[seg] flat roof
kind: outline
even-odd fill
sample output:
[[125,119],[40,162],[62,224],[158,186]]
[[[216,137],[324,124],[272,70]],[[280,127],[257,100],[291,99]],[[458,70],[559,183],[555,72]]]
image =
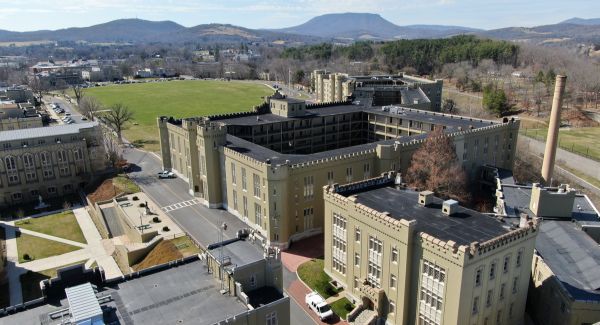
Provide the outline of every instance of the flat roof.
[[21,140],[45,137],[79,134],[81,129],[85,129],[94,127],[98,125],[98,122],[89,122],[83,123],[66,124],[53,126],[33,128],[5,131],[0,132],[0,142]]
[[[259,247],[252,244],[252,242],[248,241],[239,240],[225,245],[223,247],[223,254],[224,258],[229,258],[233,266],[241,266],[253,263],[264,259],[262,251],[262,248]],[[211,254],[218,259],[219,255],[219,247],[210,250]]]
[[86,283],[74,287],[66,288],[65,291],[69,305],[69,309],[71,316],[71,322],[77,322],[90,319],[97,317],[102,317],[103,312],[100,307],[98,300],[90,283]]
[[444,241],[452,240],[459,245],[468,245],[474,242],[484,242],[512,231],[510,226],[493,217],[485,215],[458,205],[455,214],[448,216],[441,212],[443,200],[434,198],[432,203],[427,206],[421,206],[418,202],[419,193],[413,190],[403,189],[392,186],[386,186],[373,189],[368,189],[348,194],[357,196],[357,202],[380,212],[389,212],[391,217],[396,219],[417,220],[416,227],[417,231],[426,233]]
[[[98,296],[110,295],[114,300],[104,305],[109,312],[104,315],[106,323],[125,324],[189,324],[210,325],[249,310],[236,296],[223,295],[219,292],[220,284],[212,274],[208,274],[203,261],[198,260],[187,264],[174,267],[151,274],[138,277],[108,287],[98,288]],[[0,324],[43,324],[56,325],[60,324],[60,320],[51,320],[49,314],[68,307],[67,299],[59,301],[52,301],[40,306],[31,308],[0,318]]]

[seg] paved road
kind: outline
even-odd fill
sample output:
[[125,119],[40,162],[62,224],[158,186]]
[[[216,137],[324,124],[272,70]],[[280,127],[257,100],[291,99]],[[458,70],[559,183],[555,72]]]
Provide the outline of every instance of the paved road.
[[[69,113],[71,114],[71,117],[74,123],[84,123],[90,121],[82,120],[83,116],[76,110],[74,109],[72,104],[68,102],[65,98],[59,97],[45,96],[44,101],[49,104],[51,103],[55,103],[59,104],[62,109],[66,110],[64,114],[56,114],[61,118],[65,116],[65,114]],[[49,106],[47,110],[52,110]]]
[[[188,193],[188,184],[181,179],[158,179],[155,174],[162,169],[161,161],[153,154],[128,147],[123,154],[126,160],[137,165],[129,175],[155,203],[162,207],[171,206],[178,203],[189,201],[195,198]],[[200,204],[192,204],[167,212],[181,228],[197,241],[205,245],[216,242],[218,238],[218,226],[225,221],[229,226],[224,235],[225,239],[234,237],[237,230],[247,226],[236,217],[223,210],[217,209],[210,209]],[[314,324],[314,322],[294,300],[290,300],[290,312],[291,324]],[[297,279],[295,274],[283,268],[284,287],[287,288],[292,281]]]

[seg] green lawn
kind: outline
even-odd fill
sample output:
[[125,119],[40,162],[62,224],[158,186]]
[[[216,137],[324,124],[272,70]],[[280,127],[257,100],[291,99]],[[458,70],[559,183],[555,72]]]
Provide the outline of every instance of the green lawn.
[[[566,150],[600,161],[600,127],[587,127],[583,128],[576,128],[560,129],[559,134],[559,147]],[[545,142],[548,130],[547,128],[541,128],[539,129],[522,129],[521,134],[540,140]]]
[[127,177],[123,176],[117,176],[112,179],[113,185],[122,191],[128,194],[132,194],[134,193],[141,192],[141,190],[137,184]]
[[38,218],[31,218],[15,222],[15,226],[21,228],[49,235],[83,243],[87,243],[75,216],[72,211],[65,211],[60,213]]
[[19,260],[20,263],[28,262],[24,257],[25,254],[29,255],[30,260],[41,259],[67,253],[81,249],[80,247],[70,245],[26,234],[19,233],[17,236],[17,248]]
[[46,270],[38,272],[34,272],[30,271],[21,275],[20,280],[22,289],[23,301],[25,302],[33,300],[38,298],[42,296],[42,293],[39,284],[42,280],[53,278],[57,276],[58,269],[78,264],[85,263],[85,260],[65,265],[60,267]]
[[332,286],[328,283],[331,279],[323,270],[323,266],[324,264],[323,259],[313,259],[306,262],[299,266],[298,271],[298,275],[302,281],[304,281],[311,289],[316,291],[325,299],[339,292]]
[[186,235],[186,236],[179,237],[172,240],[171,241],[182,255],[185,257],[191,256],[200,252],[199,248],[191,241],[191,238]]
[[345,320],[347,318],[347,314],[355,308],[355,306],[346,298],[342,298],[335,301],[331,304],[331,308],[335,314],[339,316],[340,318]]
[[130,108],[133,112],[136,125],[130,124],[129,129],[124,132],[124,137],[148,150],[159,151],[157,124],[156,120],[158,116],[191,117],[252,110],[254,106],[263,102],[262,97],[273,94],[272,90],[262,84],[230,81],[201,81],[177,81],[105,86],[87,89],[84,94],[96,97],[103,105],[108,106],[117,103],[122,103]]

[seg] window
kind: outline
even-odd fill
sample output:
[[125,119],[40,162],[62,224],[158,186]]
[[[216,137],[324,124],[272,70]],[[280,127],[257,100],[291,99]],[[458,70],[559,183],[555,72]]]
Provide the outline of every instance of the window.
[[84,159],[83,156],[82,150],[80,149],[75,149],[73,150],[74,160],[76,161],[80,161]]
[[56,187],[50,186],[52,187],[48,187],[47,190],[47,192],[50,194],[55,194],[57,192]]
[[[509,306],[509,317],[512,317],[513,315],[513,311],[514,303],[511,303]],[[563,305],[564,307],[564,303],[562,303],[561,306],[561,311],[562,309],[564,313]]]
[[328,185],[333,185],[334,181],[334,176],[333,171],[329,171],[328,173],[327,171],[327,177]]
[[493,297],[493,290],[488,290],[486,298],[486,307],[490,307],[492,305]]
[[238,207],[237,192],[236,190],[233,190],[232,193],[233,207],[235,211],[238,211]]
[[250,283],[249,283],[251,287],[255,287],[256,285],[256,275],[254,274],[252,274],[250,278],[250,282],[249,280]]
[[394,289],[396,288],[397,284],[397,277],[393,274],[391,274],[390,277],[390,287]]
[[505,256],[504,259],[503,269],[503,273],[508,273],[509,270],[510,256]]
[[359,243],[360,243],[361,239],[361,232],[359,228],[355,228],[355,241]]
[[33,197],[37,197],[36,198],[38,197],[40,193],[39,194],[39,190],[35,189],[30,191],[30,195]]
[[256,203],[255,204],[255,224],[259,226],[260,227],[262,227],[262,208],[260,204]]
[[518,250],[516,261],[516,267],[520,267],[522,263],[522,259],[524,251],[524,249],[522,248]]
[[372,287],[381,288],[382,257],[383,253],[383,245],[382,241],[370,236],[369,241],[368,274],[367,279],[369,283]]
[[483,268],[481,266],[480,268],[476,270],[475,281],[475,286],[480,286],[481,284],[481,276]]
[[391,255],[391,261],[394,263],[398,263],[398,252],[397,248],[392,248]]
[[370,178],[370,165],[371,164],[367,163],[363,165],[364,179],[366,179]]
[[40,153],[40,159],[42,167],[43,175],[43,177],[47,179],[53,177],[54,174],[52,166],[51,158],[48,152],[44,152]]
[[498,310],[496,320],[496,325],[501,325],[502,311],[503,310]]
[[29,168],[35,168],[34,160],[32,155],[30,154],[27,154],[23,155],[23,162],[24,168],[28,169]]
[[494,279],[495,277],[496,261],[493,261],[490,266],[490,270],[489,275],[490,280]]
[[314,219],[314,211],[312,207],[308,208],[306,208],[303,210],[304,216],[303,214],[304,220],[304,228],[305,230],[314,228],[313,227]]
[[7,156],[5,159],[5,163],[8,179],[8,183],[10,184],[14,184],[19,183],[19,176],[17,170],[16,159],[12,156]]
[[243,214],[242,214],[244,218],[247,218],[248,216],[248,204],[247,197],[245,196],[243,196]]
[[60,149],[57,153],[57,159],[59,163],[63,163],[68,162],[68,158],[66,152],[67,151],[61,150]]
[[260,176],[256,174],[253,174],[253,192],[255,197],[260,199],[261,195],[261,189],[260,180]]
[[355,276],[354,279],[354,288],[358,288],[360,286],[360,282],[358,278],[358,277]]
[[241,170],[242,184],[242,188],[245,192],[247,189],[246,176],[246,172],[245,168],[242,168]]
[[395,302],[392,300],[390,300],[389,303],[389,313],[393,314],[394,312],[395,314],[396,305],[395,307]]
[[303,197],[306,199],[312,199],[314,196],[314,176],[306,176],[308,177],[304,177],[304,186]]
[[231,174],[232,184],[235,185],[236,185],[237,182],[236,171],[235,165],[232,161],[231,166]]
[[352,167],[347,167],[346,172],[346,180],[347,182],[351,182],[353,178],[352,173]]
[[22,198],[22,193],[18,192],[14,193],[12,193],[12,199],[16,201],[17,200],[21,200]]
[[354,264],[356,267],[360,267],[360,257],[359,253],[355,253],[354,262]]
[[479,309],[479,297],[474,297],[472,309],[472,314],[474,315],[478,313]]
[[278,324],[277,313],[278,312],[274,311],[266,315],[266,325],[276,325]]
[[518,289],[518,277],[514,277],[513,282],[512,289],[512,293],[515,294],[517,293]]
[[500,300],[504,299],[505,294],[505,290],[506,284],[504,283],[502,283],[500,288],[500,292],[499,296]]
[[333,227],[332,248],[332,263],[333,269],[337,271],[342,274],[346,274],[346,240],[347,236],[346,229],[347,223],[346,219],[337,213],[333,213],[333,222],[332,229]]
[[74,189],[73,188],[72,184],[65,184],[63,188],[65,192],[70,192]]

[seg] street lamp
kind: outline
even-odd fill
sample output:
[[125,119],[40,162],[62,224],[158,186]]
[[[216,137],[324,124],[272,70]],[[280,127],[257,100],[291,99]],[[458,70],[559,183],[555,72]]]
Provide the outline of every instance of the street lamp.
[[224,231],[226,231],[228,226],[224,221],[219,228],[219,236],[218,240],[219,248],[219,265],[221,281],[221,289],[220,291],[223,295],[225,292],[225,282],[224,284],[225,279],[223,263],[223,249],[224,243],[223,245],[224,237]]

